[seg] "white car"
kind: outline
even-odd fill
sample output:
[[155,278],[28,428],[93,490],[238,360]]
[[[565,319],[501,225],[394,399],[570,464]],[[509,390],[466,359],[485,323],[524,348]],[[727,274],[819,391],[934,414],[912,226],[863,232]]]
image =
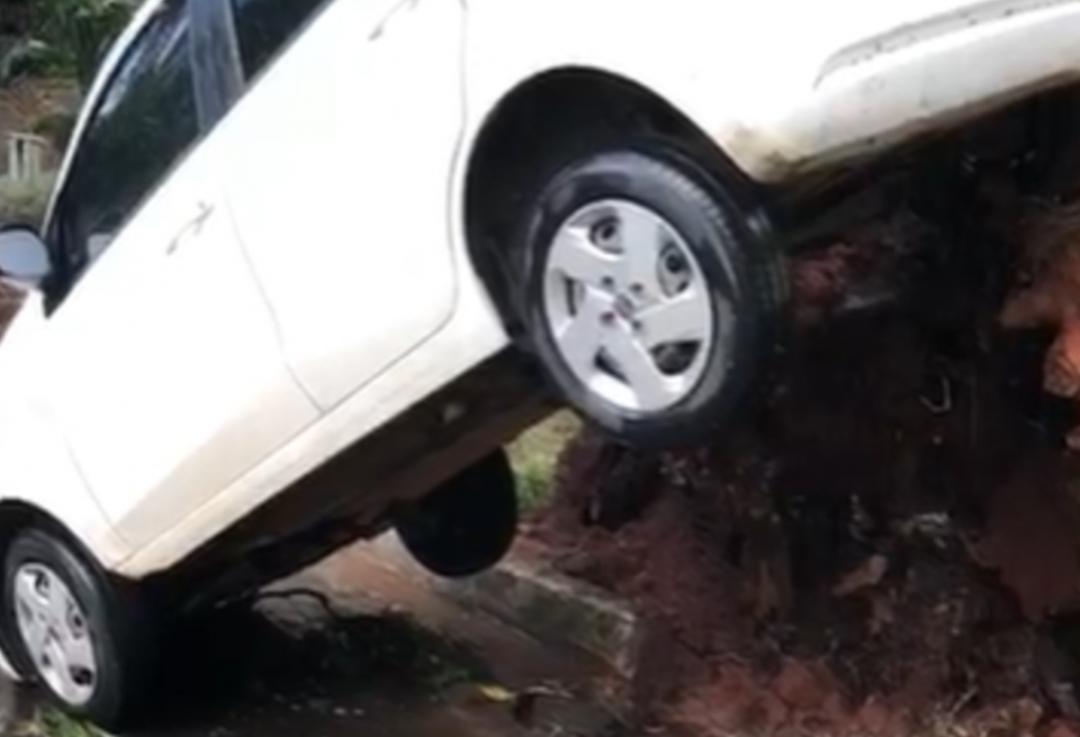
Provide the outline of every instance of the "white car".
[[745,391],[781,317],[786,288],[763,194],[859,162],[924,132],[952,125],[1076,77],[1080,62],[1080,1],[942,0],[807,2],[683,0],[150,0],[118,41],[89,92],[42,229],[9,228],[0,235],[0,270],[29,293],[0,347],[0,555],[4,567],[0,638],[18,674],[42,681],[64,707],[108,726],[121,722],[141,700],[160,630],[173,615],[243,594],[356,538],[396,527],[423,562],[448,575],[470,574],[499,559],[514,532],[513,482],[499,445],[544,411],[529,366],[538,365],[558,397],[623,441],[652,446],[689,442],[718,427]]

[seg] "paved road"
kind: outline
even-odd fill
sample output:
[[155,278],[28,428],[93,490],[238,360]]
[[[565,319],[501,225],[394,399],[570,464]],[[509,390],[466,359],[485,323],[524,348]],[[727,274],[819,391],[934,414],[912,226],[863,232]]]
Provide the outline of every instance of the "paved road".
[[[522,737],[536,735],[597,737],[618,734],[607,713],[582,695],[597,673],[576,654],[541,644],[476,613],[466,611],[430,591],[420,582],[382,565],[362,548],[352,549],[281,585],[255,609],[214,615],[174,637],[167,660],[166,695],[150,726],[133,737],[354,737]],[[548,695],[535,699],[503,700],[509,695],[537,687]],[[499,684],[503,689],[483,689],[483,684]],[[24,698],[20,711],[31,709]]]

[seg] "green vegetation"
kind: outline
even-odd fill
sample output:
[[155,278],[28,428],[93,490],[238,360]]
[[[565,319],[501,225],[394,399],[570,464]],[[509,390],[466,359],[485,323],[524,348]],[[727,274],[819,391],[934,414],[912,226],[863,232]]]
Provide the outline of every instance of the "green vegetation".
[[42,176],[36,180],[26,181],[16,181],[0,178],[0,224],[9,223],[20,223],[37,225],[41,222],[51,192],[53,181],[52,176]]
[[32,719],[17,726],[13,733],[15,737],[102,737],[102,733],[90,726],[77,721],[60,711],[52,707],[44,707],[38,709]]
[[76,121],[76,112],[55,112],[44,115],[35,122],[32,131],[35,134],[46,138],[56,151],[63,151],[71,134]]
[[543,506],[550,497],[559,456],[566,444],[581,428],[580,420],[568,411],[560,412],[526,432],[508,448],[518,482],[519,495],[524,512],[533,511]]
[[[24,36],[0,58],[0,85],[18,76],[50,76],[75,78],[83,88],[89,84],[100,59],[110,43],[130,18],[135,4],[130,0],[33,0],[28,7],[29,16]],[[0,15],[11,1],[0,0]]]

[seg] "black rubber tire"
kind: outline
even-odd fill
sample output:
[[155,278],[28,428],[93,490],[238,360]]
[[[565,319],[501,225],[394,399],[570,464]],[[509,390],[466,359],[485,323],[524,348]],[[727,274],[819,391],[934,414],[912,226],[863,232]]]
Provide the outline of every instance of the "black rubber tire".
[[[105,729],[115,731],[131,724],[146,696],[154,643],[147,618],[135,594],[119,584],[113,584],[73,546],[59,537],[40,530],[32,529],[19,533],[8,549],[4,565],[3,616],[16,667],[25,676],[40,683],[58,707],[77,717],[90,721]],[[15,573],[27,562],[46,566],[62,579],[84,610],[98,665],[98,676],[93,695],[85,705],[73,706],[51,691],[40,677],[18,633],[13,590]]]
[[406,549],[425,568],[439,576],[457,578],[478,574],[496,565],[510,549],[516,536],[519,514],[515,480],[507,455],[500,449],[447,481],[401,514],[395,521],[395,528]]
[[[570,164],[551,179],[535,200],[521,238],[525,258],[524,299],[519,301],[531,347],[558,393],[578,412],[624,444],[655,449],[682,446],[705,440],[731,418],[747,391],[763,356],[771,350],[784,297],[784,283],[778,255],[750,231],[738,206],[725,193],[718,181],[686,156],[665,144],[637,143],[633,146],[597,153]],[[684,238],[699,263],[711,293],[714,312],[721,296],[733,303],[737,317],[730,356],[716,340],[699,384],[675,406],[651,414],[629,410],[611,403],[589,391],[566,365],[552,336],[544,311],[544,267],[557,230],[567,219],[588,203],[610,198],[623,199],[651,209],[669,222]]]

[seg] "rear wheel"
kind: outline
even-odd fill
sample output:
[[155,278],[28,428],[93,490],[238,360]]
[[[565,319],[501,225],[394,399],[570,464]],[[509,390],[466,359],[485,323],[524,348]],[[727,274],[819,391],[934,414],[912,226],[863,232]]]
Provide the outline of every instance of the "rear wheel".
[[700,440],[726,420],[745,392],[762,354],[769,348],[771,329],[782,298],[776,255],[752,238],[738,211],[714,180],[680,155],[658,145],[600,152],[567,166],[541,190],[524,235],[527,258],[525,320],[533,346],[553,383],[574,408],[621,440],[640,446],[667,446]]
[[395,524],[398,534],[408,551],[426,568],[438,575],[449,577],[462,577],[477,574],[496,565],[510,549],[516,534],[519,513],[514,476],[505,451],[498,450],[446,482],[400,515]]
[[144,690],[148,652],[146,620],[138,616],[134,596],[107,581],[106,577],[85,561],[77,550],[60,538],[36,529],[20,533],[10,546],[5,563],[4,614],[14,646],[14,656],[23,674],[41,683],[62,709],[107,728],[117,728],[128,719]]

